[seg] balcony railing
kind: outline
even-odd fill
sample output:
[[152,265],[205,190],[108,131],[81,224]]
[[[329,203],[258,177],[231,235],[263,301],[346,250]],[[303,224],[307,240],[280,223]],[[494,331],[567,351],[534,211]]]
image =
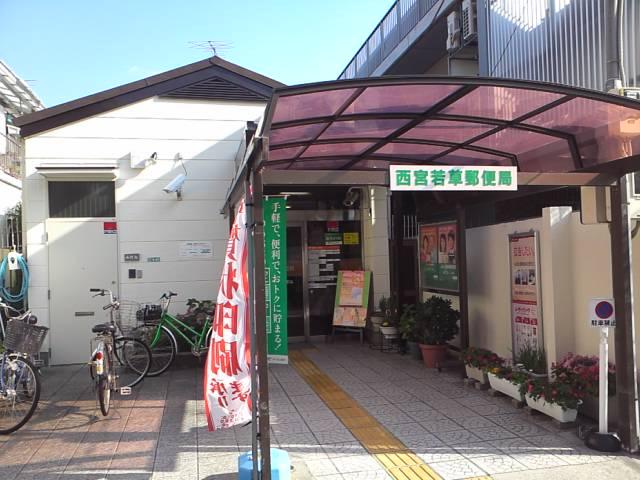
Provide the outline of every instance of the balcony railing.
[[429,11],[437,4],[439,0],[397,0],[340,75],[339,80],[346,79],[368,77],[376,70],[395,48]]
[[21,170],[23,162],[24,151],[22,143],[17,139],[10,135],[6,135],[0,132],[0,170],[13,177],[20,179],[21,177]]

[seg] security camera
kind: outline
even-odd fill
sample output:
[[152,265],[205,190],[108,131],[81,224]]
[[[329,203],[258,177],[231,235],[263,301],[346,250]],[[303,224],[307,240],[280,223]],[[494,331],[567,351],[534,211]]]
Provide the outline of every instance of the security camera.
[[187,175],[179,174],[162,190],[166,193],[177,193],[179,199],[181,196],[181,190]]
[[360,194],[358,187],[350,187],[347,191],[345,198],[343,201],[343,205],[348,208],[353,207],[359,198]]

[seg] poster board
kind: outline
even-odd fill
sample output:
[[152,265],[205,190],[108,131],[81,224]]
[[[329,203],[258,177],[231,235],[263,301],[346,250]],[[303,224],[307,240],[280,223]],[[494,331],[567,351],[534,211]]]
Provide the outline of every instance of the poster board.
[[421,224],[419,228],[418,243],[420,284],[422,290],[438,290],[454,292],[459,291],[457,260],[457,224],[452,222],[437,224]]
[[543,347],[542,324],[542,312],[539,267],[538,236],[536,231],[522,234],[515,234],[509,235],[511,310],[512,346],[514,356],[518,355],[523,346],[528,345],[535,349]]
[[366,320],[368,311],[369,295],[371,279],[371,271],[353,270],[355,271],[339,271],[338,276],[333,321],[333,326],[365,328]]

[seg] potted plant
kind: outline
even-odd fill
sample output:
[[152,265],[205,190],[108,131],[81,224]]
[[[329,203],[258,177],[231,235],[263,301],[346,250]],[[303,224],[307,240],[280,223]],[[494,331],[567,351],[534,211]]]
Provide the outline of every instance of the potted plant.
[[575,422],[578,411],[577,409],[582,400],[584,394],[580,391],[571,382],[557,381],[548,382],[544,379],[537,378],[530,379],[522,385],[522,390],[525,394],[525,398],[527,405],[531,408],[541,412],[557,420],[562,423]]
[[460,316],[459,312],[453,309],[450,301],[434,295],[424,302],[419,302],[416,306],[416,321],[417,337],[425,365],[429,368],[435,368],[439,366],[446,356],[447,342],[451,341],[459,331],[458,322]]
[[488,383],[487,371],[492,368],[498,367],[504,364],[504,360],[492,351],[486,349],[474,347],[469,347],[463,351],[463,359],[467,376],[483,384]]
[[416,359],[420,359],[422,358],[420,349],[417,341],[416,318],[415,319],[416,310],[414,305],[405,305],[401,314],[398,327],[401,337],[406,343],[407,349],[410,355]]
[[379,301],[379,309],[383,316],[383,321],[380,326],[380,330],[383,335],[388,336],[398,336],[398,329],[395,323],[395,313],[392,298],[383,296]]
[[[579,412],[595,420],[599,419],[599,358],[594,355],[590,356],[568,353],[565,357],[552,367],[552,373],[557,380],[571,383],[575,385],[577,390],[584,392],[583,401],[579,408]],[[615,365],[609,362],[608,369],[608,397],[614,397],[616,393],[616,378]],[[613,422],[617,417],[617,402],[609,400],[608,405],[608,416]]]
[[532,379],[544,379],[548,377],[546,358],[546,353],[544,348],[538,347],[537,348],[528,343],[520,348],[516,358],[516,367],[526,372]]
[[510,366],[503,365],[491,368],[488,372],[488,378],[491,388],[504,394],[520,402],[525,401],[524,396],[521,390],[521,386],[529,380],[529,376],[524,372],[515,370]]

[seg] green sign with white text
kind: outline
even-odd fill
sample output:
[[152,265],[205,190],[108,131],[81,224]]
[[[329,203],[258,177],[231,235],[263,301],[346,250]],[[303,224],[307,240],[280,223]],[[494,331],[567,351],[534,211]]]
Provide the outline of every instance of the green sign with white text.
[[288,320],[287,303],[287,275],[286,202],[283,197],[266,197],[263,202],[265,266],[265,290],[267,346],[268,363],[288,363],[288,345],[287,324]]
[[390,190],[395,191],[500,191],[517,190],[517,167],[469,166],[424,166],[390,165]]

